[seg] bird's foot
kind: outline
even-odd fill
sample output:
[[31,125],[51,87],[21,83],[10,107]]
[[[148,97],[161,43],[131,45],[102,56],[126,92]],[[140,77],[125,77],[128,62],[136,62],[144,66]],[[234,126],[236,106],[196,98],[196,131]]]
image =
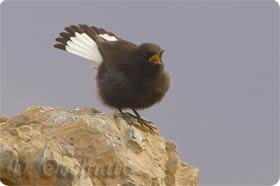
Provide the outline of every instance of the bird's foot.
[[134,115],[128,112],[123,112],[120,108],[119,111],[123,118],[126,122],[128,126],[134,125],[132,124],[134,123],[131,118],[133,118],[137,120],[140,125],[141,123],[141,126],[145,126],[146,127],[152,132],[157,129],[152,122],[142,118],[137,112],[137,115]]
[[156,130],[156,128],[151,121],[146,120],[141,117],[139,118],[137,118],[137,120],[141,125],[146,127],[150,129],[152,131],[154,131],[155,128]]
[[126,122],[128,126],[132,126],[133,122],[129,116],[131,115],[129,115],[130,113],[123,112],[122,109],[118,109],[120,114],[121,114],[122,117]]
[[153,122],[147,120],[141,117],[136,116],[128,112],[124,114],[128,114],[126,115],[136,119],[138,122],[139,124],[140,122],[141,126],[144,126],[148,128],[152,131],[155,129],[156,129],[156,128],[153,123]]
[[132,126],[133,122],[127,113],[121,113],[122,117],[126,122],[128,126]]
[[150,131],[154,132],[152,131],[155,129],[157,129],[153,124],[152,122],[147,120],[143,119],[140,115],[136,110],[132,108],[132,110],[135,114],[135,116],[138,122],[143,126],[145,126],[150,129]]

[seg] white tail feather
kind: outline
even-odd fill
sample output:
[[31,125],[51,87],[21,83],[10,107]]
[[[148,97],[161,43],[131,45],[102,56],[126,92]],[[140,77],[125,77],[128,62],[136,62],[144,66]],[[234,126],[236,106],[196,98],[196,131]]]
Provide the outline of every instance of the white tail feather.
[[110,36],[107,34],[99,34],[99,36],[108,41],[117,41],[117,38],[114,36]]
[[74,37],[71,37],[69,41],[65,44],[67,44],[65,47],[66,51],[70,52],[71,53],[87,59],[91,61],[90,62],[94,64],[95,67],[102,63],[103,59],[96,44],[94,40],[92,39],[85,33],[79,34],[81,33],[76,32]]
[[71,41],[68,41],[67,44],[72,41],[72,43],[84,50],[89,53],[90,52],[92,51],[90,47],[84,43],[80,41],[80,40],[75,37],[71,37],[71,39],[70,37]]
[[65,47],[67,51],[74,54],[87,59],[90,60],[91,60],[91,56],[88,55],[83,52],[78,48],[77,47],[72,45],[73,46],[67,46]]
[[76,35],[77,39],[81,41],[83,43],[88,46],[97,47],[96,44],[87,34],[83,33],[82,34],[76,33]]

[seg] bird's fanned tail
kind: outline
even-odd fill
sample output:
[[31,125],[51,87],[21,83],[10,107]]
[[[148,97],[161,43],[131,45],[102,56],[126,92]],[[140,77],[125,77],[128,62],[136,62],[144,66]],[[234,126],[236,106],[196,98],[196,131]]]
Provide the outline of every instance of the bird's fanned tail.
[[76,25],[72,25],[68,27],[64,27],[66,32],[61,32],[59,35],[61,36],[56,38],[56,40],[58,43],[54,45],[54,47],[82,57],[90,61],[94,68],[98,68],[98,66],[102,63],[103,59],[100,52],[98,48],[98,42],[110,41],[111,42],[117,41],[120,38],[118,38],[112,33],[105,30],[101,28],[97,28],[93,26],[83,25],[80,24],[79,26]]

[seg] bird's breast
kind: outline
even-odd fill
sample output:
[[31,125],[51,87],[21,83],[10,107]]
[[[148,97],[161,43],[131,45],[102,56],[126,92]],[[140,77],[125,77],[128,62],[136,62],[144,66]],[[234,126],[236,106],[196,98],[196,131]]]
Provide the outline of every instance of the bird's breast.
[[167,91],[169,87],[169,75],[164,71],[155,76],[137,76],[135,73],[135,76],[128,76],[120,72],[110,72],[100,68],[97,75],[97,83],[100,97],[106,105],[117,108],[128,108],[143,109],[151,106],[156,103],[160,101]]

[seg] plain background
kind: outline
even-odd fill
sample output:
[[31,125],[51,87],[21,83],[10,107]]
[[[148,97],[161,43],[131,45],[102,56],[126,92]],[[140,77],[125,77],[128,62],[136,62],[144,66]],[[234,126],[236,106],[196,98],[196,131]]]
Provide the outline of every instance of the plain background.
[[79,106],[96,107],[107,113],[114,111],[103,106],[97,97],[93,77],[95,73],[84,59],[53,48],[54,40],[66,25],[84,23],[101,27],[113,32],[122,38],[138,43],[149,41],[159,44],[165,51],[163,59],[172,78],[172,85],[167,95],[161,103],[141,112],[141,114],[155,123],[164,137],[175,141],[178,145],[181,159],[200,169],[200,185],[272,185],[279,179],[279,163],[278,88],[279,14],[278,5],[272,1],[176,1],[146,1],[142,2],[120,1],[78,1],[23,1],[5,1],[1,7],[1,115],[10,116],[15,115],[31,105],[57,106],[67,110]]

